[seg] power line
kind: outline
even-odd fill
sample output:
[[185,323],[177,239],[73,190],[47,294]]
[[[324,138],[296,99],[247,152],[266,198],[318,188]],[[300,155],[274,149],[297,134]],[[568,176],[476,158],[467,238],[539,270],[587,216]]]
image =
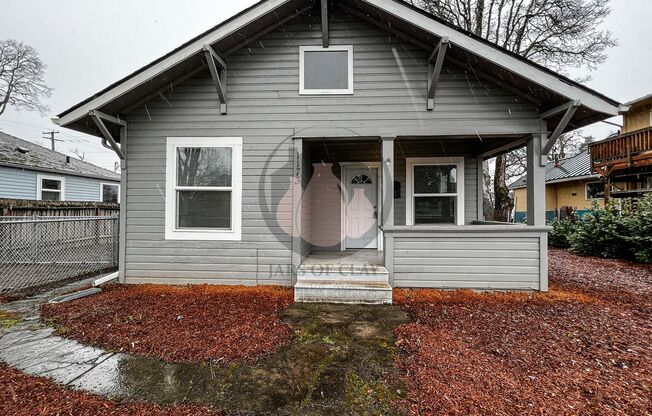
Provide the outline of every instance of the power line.
[[62,142],[65,140],[57,139],[55,138],[55,134],[59,134],[59,131],[52,130],[50,131],[43,132],[44,135],[49,135],[49,137],[42,137],[45,139],[49,139],[51,142],[51,150],[55,151],[55,142]]

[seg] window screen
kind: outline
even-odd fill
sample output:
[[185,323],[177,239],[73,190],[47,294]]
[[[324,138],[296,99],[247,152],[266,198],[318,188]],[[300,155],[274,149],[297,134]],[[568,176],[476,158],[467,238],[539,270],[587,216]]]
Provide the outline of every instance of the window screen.
[[348,51],[306,51],[304,57],[304,89],[327,90],[348,89]]
[[332,46],[328,48],[314,47],[307,47],[300,47],[300,61],[301,65],[300,70],[301,77],[300,93],[305,94],[351,94],[353,91],[352,68],[353,50],[351,46]]

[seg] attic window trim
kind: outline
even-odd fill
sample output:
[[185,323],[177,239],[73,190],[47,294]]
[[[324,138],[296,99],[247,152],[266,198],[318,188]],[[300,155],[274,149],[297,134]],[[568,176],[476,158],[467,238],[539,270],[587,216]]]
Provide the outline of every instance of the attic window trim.
[[[354,95],[353,76],[353,61],[354,57],[353,50],[353,45],[332,45],[327,48],[320,46],[299,46],[299,95]],[[308,52],[340,52],[344,51],[348,53],[348,68],[347,72],[348,80],[348,86],[344,89],[313,89],[305,88],[305,53]]]

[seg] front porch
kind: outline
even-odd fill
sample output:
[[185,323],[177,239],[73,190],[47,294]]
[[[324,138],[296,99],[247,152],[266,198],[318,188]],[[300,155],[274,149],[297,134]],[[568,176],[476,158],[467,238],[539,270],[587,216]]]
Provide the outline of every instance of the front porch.
[[[391,289],[397,287],[468,288],[483,290],[547,290],[547,229],[545,225],[543,197],[544,193],[540,134],[529,138],[500,137],[474,138],[443,137],[339,138],[295,139],[296,174],[293,192],[293,260],[295,300],[377,303],[391,303]],[[528,214],[529,225],[486,223],[483,217],[483,184],[482,163],[486,158],[528,144],[528,186],[533,189]]]

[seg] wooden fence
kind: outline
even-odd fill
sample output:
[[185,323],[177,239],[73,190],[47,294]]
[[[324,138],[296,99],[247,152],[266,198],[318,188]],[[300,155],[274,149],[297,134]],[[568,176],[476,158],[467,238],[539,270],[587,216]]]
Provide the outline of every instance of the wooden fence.
[[22,217],[26,216],[47,217],[86,217],[111,216],[119,214],[120,205],[112,203],[76,201],[40,201],[30,200],[0,199],[0,216],[6,217],[13,216]]

